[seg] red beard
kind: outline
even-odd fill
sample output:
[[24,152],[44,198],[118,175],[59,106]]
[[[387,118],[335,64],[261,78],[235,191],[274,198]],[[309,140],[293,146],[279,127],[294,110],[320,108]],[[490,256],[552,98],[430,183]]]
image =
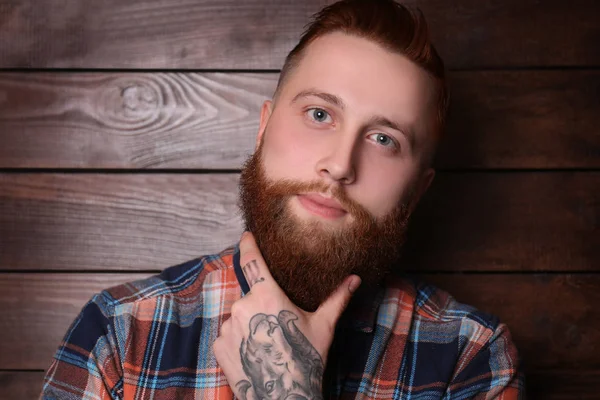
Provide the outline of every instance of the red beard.
[[245,163],[240,180],[240,205],[246,225],[246,229],[252,232],[273,277],[294,304],[307,311],[314,311],[341,283],[349,274],[357,274],[362,278],[362,287],[378,285],[398,261],[405,235],[408,218],[406,207],[402,204],[379,222],[363,207],[348,197],[342,187],[335,187],[332,194],[354,218],[347,228],[329,227],[319,221],[303,222],[290,211],[289,199],[296,194],[311,192],[327,192],[330,188],[321,181],[306,183],[287,180],[270,182],[266,179],[261,158],[261,145],[258,149]]

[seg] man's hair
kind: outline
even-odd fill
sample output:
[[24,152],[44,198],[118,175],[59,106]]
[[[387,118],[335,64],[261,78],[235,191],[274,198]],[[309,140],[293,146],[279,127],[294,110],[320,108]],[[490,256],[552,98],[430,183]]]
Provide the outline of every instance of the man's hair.
[[314,15],[311,22],[307,26],[299,42],[288,55],[282,68],[274,98],[277,98],[290,73],[297,67],[301,60],[306,47],[316,39],[329,33],[341,32],[370,40],[390,51],[404,56],[429,73],[434,83],[437,109],[437,116],[434,128],[434,137],[438,140],[445,125],[448,101],[448,91],[446,85],[444,64],[431,42],[427,25],[424,16],[418,8],[413,10],[392,0],[342,0],[326,7]]

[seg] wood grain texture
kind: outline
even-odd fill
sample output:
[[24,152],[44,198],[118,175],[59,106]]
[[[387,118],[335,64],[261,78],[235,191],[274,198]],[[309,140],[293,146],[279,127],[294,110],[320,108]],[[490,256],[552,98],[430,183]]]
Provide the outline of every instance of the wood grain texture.
[[456,72],[449,75],[449,84],[452,96],[448,118],[448,128],[438,154],[437,167],[445,168],[600,168],[600,70],[580,71],[539,71],[500,71]]
[[38,400],[42,387],[44,373],[39,371],[0,371],[0,399],[11,400],[15,399],[22,400]]
[[[237,241],[242,230],[241,217],[237,210],[237,174],[0,174],[0,269],[21,270],[155,270],[219,250]],[[581,173],[562,172],[553,173],[440,173],[415,213],[408,235],[404,267],[409,270],[490,271],[597,271],[600,246],[599,202],[600,172]]]
[[[273,93],[278,74],[200,73],[0,73],[0,168],[172,168],[237,169],[254,149],[260,106]],[[455,72],[450,75],[453,96],[448,129],[440,150],[437,168],[600,168],[600,86],[600,71],[487,71],[483,72]]]
[[[40,1],[30,0],[4,0],[0,8],[0,67],[128,68],[158,68],[279,69],[287,52],[295,45],[310,15],[332,0],[318,0],[273,2],[268,0],[250,0],[242,2],[230,0],[144,0],[133,3],[116,0],[104,0],[91,3],[83,0]],[[421,7],[430,24],[434,40],[450,68],[542,66],[587,66],[600,64],[600,29],[597,24],[600,6],[595,0],[572,0],[566,8],[564,1],[509,0],[501,2],[490,0],[461,0],[450,3],[442,0],[411,0],[407,2]]]
[[34,269],[120,269],[125,270],[158,269],[194,258],[203,254],[219,251],[238,240],[242,230],[241,219],[237,212],[237,175],[218,175],[166,174],[154,175],[50,174],[0,175],[0,264],[3,268]]
[[510,271],[599,271],[600,227],[600,172],[523,173],[503,172],[497,173],[481,172],[467,174],[447,173],[438,175],[429,191],[422,200],[414,214],[406,245],[406,265],[417,270],[479,271],[483,270]]
[[4,143],[0,148],[0,167],[72,168],[237,168],[254,148],[256,134],[258,129],[260,105],[271,95],[275,85],[275,75],[253,74],[99,73],[54,73],[18,74],[0,73],[0,140]]
[[[517,276],[510,274],[474,275],[426,275],[422,278],[450,291],[457,299],[499,316],[509,327],[529,371],[558,368],[582,371],[597,368],[600,355],[600,327],[589,322],[600,318],[597,305],[600,300],[600,274],[564,275],[535,275]],[[139,274],[48,274],[44,273],[16,274],[0,274],[0,286],[5,294],[0,300],[0,325],[3,339],[0,343],[0,369],[47,369],[52,356],[69,325],[92,294],[115,284],[139,278]]]
[[[598,383],[600,379],[600,371],[594,370],[586,371],[554,370],[552,371],[538,371],[530,372],[527,376],[527,389],[528,399],[533,400],[596,400]],[[0,372],[0,399],[37,400],[45,373],[36,371],[18,371],[16,372]]]

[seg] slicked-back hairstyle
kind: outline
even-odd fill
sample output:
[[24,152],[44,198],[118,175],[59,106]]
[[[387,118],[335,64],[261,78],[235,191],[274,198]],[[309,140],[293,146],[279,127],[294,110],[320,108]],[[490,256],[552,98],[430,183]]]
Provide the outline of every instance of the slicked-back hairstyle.
[[428,28],[424,17],[419,9],[411,9],[392,0],[341,0],[324,8],[313,16],[311,21],[307,26],[299,42],[288,55],[282,68],[274,98],[276,99],[290,74],[298,65],[301,60],[306,47],[316,39],[329,33],[339,32],[371,40],[389,51],[403,55],[429,73],[435,85],[437,109],[437,117],[435,122],[434,133],[436,140],[440,136],[445,124],[448,100],[444,64],[431,42]]

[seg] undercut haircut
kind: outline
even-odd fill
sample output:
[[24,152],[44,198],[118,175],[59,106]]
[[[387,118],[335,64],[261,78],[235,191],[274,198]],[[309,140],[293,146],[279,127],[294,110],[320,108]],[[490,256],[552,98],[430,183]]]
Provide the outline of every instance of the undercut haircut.
[[330,5],[313,15],[299,42],[286,57],[274,96],[275,102],[289,76],[299,64],[308,45],[321,36],[335,32],[340,32],[373,41],[387,50],[404,56],[427,72],[434,83],[436,112],[436,116],[433,126],[435,142],[440,138],[445,126],[449,95],[446,83],[444,63],[431,42],[429,30],[422,12],[417,8],[413,9],[391,0],[342,0]]

